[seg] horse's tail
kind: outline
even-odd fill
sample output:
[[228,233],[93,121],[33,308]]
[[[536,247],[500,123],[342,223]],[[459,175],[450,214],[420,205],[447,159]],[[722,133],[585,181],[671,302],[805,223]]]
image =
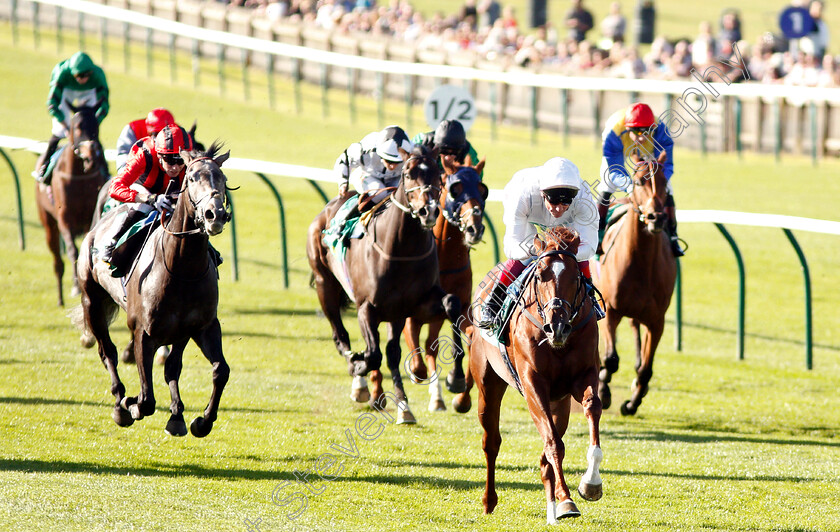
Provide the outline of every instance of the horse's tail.
[[[92,347],[95,342],[95,338],[93,334],[88,328],[85,319],[84,311],[81,303],[67,311],[67,315],[73,324],[82,332],[81,341],[85,348]],[[119,309],[119,305],[108,305],[105,310],[106,314],[106,320],[109,325],[116,319]]]

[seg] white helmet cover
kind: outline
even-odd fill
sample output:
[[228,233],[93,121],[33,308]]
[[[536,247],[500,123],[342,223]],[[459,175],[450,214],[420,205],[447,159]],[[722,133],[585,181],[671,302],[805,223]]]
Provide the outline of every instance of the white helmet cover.
[[542,172],[539,179],[540,190],[546,190],[556,188],[571,188],[576,190],[580,190],[580,183],[581,179],[579,169],[570,160],[560,157],[555,157],[544,163]]

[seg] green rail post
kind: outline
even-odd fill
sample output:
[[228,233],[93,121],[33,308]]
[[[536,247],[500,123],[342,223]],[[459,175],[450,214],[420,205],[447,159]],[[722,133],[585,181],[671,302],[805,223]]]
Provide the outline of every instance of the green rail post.
[[123,25],[123,48],[124,70],[125,73],[128,73],[130,68],[130,24],[126,21]]
[[[735,96],[735,145],[737,154],[740,159],[742,156],[742,144],[741,140],[742,124],[742,103],[739,97]],[[759,138],[761,134],[760,130],[757,134]]]
[[777,162],[780,161],[780,157],[782,141],[782,132],[781,103],[779,99],[775,99],[773,104],[774,126],[774,155]]
[[483,218],[486,223],[489,230],[493,239],[494,245],[494,259],[497,264],[500,262],[500,253],[498,241],[497,233],[491,219],[486,212],[483,212]]
[[316,190],[325,203],[329,203],[330,199],[317,182],[311,179],[307,179],[307,180]]
[[564,147],[569,147],[569,141],[570,128],[569,119],[569,93],[568,89],[564,88],[561,91],[561,109],[563,124],[562,134],[563,136],[563,143]]
[[147,76],[150,80],[153,76],[153,67],[154,63],[153,54],[153,32],[151,28],[147,28],[146,31],[145,45],[146,47],[146,68]]
[[531,87],[530,92],[530,141],[532,145],[536,144],[538,122],[537,117],[537,105],[538,91],[537,87]]
[[376,72],[376,84],[375,97],[377,105],[377,110],[378,122],[380,125],[384,123],[384,111],[385,89],[385,75],[381,72]]
[[805,332],[806,336],[805,340],[806,350],[806,369],[812,370],[812,352],[813,348],[812,341],[812,309],[811,286],[809,268],[803,252],[790,229],[784,228],[783,230],[786,236],[792,245],[799,259],[802,268],[804,280],[805,304]]
[[355,69],[351,67],[348,67],[348,95],[349,103],[348,101],[351,123],[355,124],[357,117],[356,101],[355,97],[356,93],[356,78],[357,74]]
[[100,45],[101,43],[100,51],[101,59],[103,64],[107,64],[108,58],[108,48],[107,44],[108,38],[107,23],[107,19],[103,18],[100,18]]
[[18,173],[14,164],[4,150],[0,147],[0,153],[7,163],[11,171],[15,186],[17,206],[17,214],[19,238],[19,243],[21,250],[25,250],[25,243],[24,226],[22,206],[21,193]]
[[56,6],[56,41],[57,53],[61,54],[63,47],[63,8],[60,6]]
[[36,3],[32,3],[33,23],[33,36],[35,47],[36,49],[40,47],[40,25],[39,18],[40,4]]
[[744,360],[744,338],[745,308],[745,271],[742,256],[736,243],[724,226],[718,222],[714,224],[727,240],[735,255],[739,271],[739,307],[737,351],[739,360]]
[[639,101],[639,93],[636,91],[631,91],[629,94],[630,98],[630,102],[628,103],[632,104],[635,103]]
[[84,51],[86,47],[85,38],[84,23],[84,19],[83,15],[80,11],[77,15],[77,25],[78,35],[79,49]]
[[274,184],[262,173],[257,172],[256,175],[264,181],[270,188],[278,204],[280,229],[281,248],[282,260],[282,265],[284,277],[284,288],[289,288],[288,258],[287,247],[285,213],[281,196]]
[[295,105],[296,113],[299,114],[302,112],[301,88],[302,72],[301,62],[299,58],[292,58],[292,74],[293,80]]
[[175,43],[176,45],[176,38],[175,34],[169,34],[168,41],[169,63],[170,77],[170,81],[173,85],[176,81],[177,77],[177,61]]
[[818,141],[817,124],[817,110],[815,102],[809,102],[809,113],[811,129],[811,153],[812,165],[816,167],[817,165],[817,145]]
[[274,82],[275,58],[274,54],[269,54],[267,58],[267,63],[266,67],[267,71],[267,85],[269,105],[271,109],[275,109],[276,105]]
[[675,306],[675,348],[677,352],[682,351],[682,292],[681,265],[678,257],[676,260],[676,272],[675,291],[676,295]]
[[498,91],[498,84],[492,81],[489,86],[490,112],[491,140],[495,141],[497,138],[497,119]]
[[322,114],[322,118],[327,118],[329,115],[328,86],[328,65],[323,62],[320,66],[320,78],[321,92]]
[[250,100],[250,82],[248,70],[248,60],[249,52],[246,48],[242,48],[240,53],[242,69],[243,92],[245,101]]
[[219,44],[217,48],[217,70],[219,81],[219,90],[220,96],[224,96],[226,89],[225,60],[225,54],[226,48],[223,44]]
[[238,281],[239,278],[238,273],[238,253],[237,244],[236,221],[233,198],[231,193],[226,190],[226,198],[231,210],[231,218],[230,222],[231,228],[231,238],[232,260],[232,277],[233,281]]
[[10,20],[12,27],[12,32],[13,44],[16,45],[18,44],[18,29],[17,6],[17,0],[11,0],[11,7]]
[[193,82],[194,88],[198,88],[200,83],[200,71],[201,67],[200,56],[200,42],[195,38],[192,42],[191,52],[192,60]]

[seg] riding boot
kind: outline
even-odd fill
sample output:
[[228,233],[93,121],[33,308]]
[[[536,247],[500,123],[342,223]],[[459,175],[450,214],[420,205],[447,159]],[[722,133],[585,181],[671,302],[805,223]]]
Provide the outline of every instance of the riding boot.
[[664,210],[668,218],[668,233],[671,249],[675,257],[681,257],[685,255],[685,251],[680,247],[679,238],[677,234],[677,222],[675,210],[675,205],[673,196],[669,194],[665,203]]
[[603,254],[602,246],[601,245],[604,235],[606,227],[610,199],[612,194],[608,192],[601,192],[598,202],[599,223],[598,234],[598,244],[596,252],[598,255]]
[[61,138],[54,135],[50,137],[50,138],[47,144],[46,150],[38,160],[39,164],[35,171],[32,173],[34,178],[48,187],[50,184],[45,175],[51,159],[53,155],[56,151]]
[[119,239],[135,222],[135,215],[138,211],[132,209],[118,215],[121,219],[115,220],[107,230],[105,234],[101,235],[99,240],[104,243],[100,246],[96,246],[97,250],[97,257],[111,268],[113,266],[114,252]]
[[208,249],[210,257],[213,262],[217,268],[223,263],[223,258],[220,253],[212,244],[208,244]]
[[488,297],[484,302],[480,319],[476,326],[485,329],[492,329],[496,327],[497,318],[506,297],[507,287],[497,279]]
[[600,320],[606,317],[605,311],[602,308],[599,302],[598,298],[600,294],[594,286],[592,282],[591,278],[584,277],[587,287],[587,294],[590,298],[593,305],[593,309],[596,317],[596,320]]

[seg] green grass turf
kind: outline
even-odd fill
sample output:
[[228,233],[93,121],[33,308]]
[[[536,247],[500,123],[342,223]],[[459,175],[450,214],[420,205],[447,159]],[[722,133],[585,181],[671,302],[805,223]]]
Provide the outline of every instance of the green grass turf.
[[[227,172],[235,196],[241,280],[231,281],[229,230],[213,241],[229,261],[222,266],[220,316],[231,374],[214,431],[205,439],[167,437],[163,432],[169,401],[160,366],[154,372],[158,413],[124,430],[113,424],[107,374],[94,351],[81,348],[63,309],[57,308],[52,266],[34,208],[31,153],[10,154],[21,174],[27,248],[19,250],[14,204],[0,214],[0,372],[0,523],[3,530],[247,530],[245,520],[260,521],[260,530],[543,530],[545,501],[536,462],[543,447],[521,398],[511,391],[502,405],[502,444],[496,477],[500,503],[492,516],[481,515],[484,463],[475,411],[466,415],[426,413],[426,388],[410,384],[407,390],[419,424],[409,428],[385,423],[383,433],[372,442],[355,437],[359,457],[345,460],[340,478],[314,486],[305,513],[292,522],[270,497],[278,484],[314,466],[333,444],[344,444],[359,415],[373,411],[348,401],[349,377],[331,342],[328,324],[319,314],[304,253],[305,228],[321,207],[320,199],[304,181],[274,178],[288,211],[291,288],[282,289],[276,206],[262,183],[246,172]],[[771,531],[840,530],[840,451],[837,382],[840,377],[840,340],[837,275],[840,253],[837,237],[796,232],[811,267],[814,301],[814,371],[804,368],[802,278],[795,255],[779,229],[728,227],[742,248],[748,274],[746,360],[735,361],[736,265],[725,241],[710,224],[682,224],[681,233],[692,246],[684,261],[684,349],[674,351],[673,309],[657,357],[650,392],[635,418],[622,418],[613,407],[602,419],[604,499],[594,504],[577,500],[584,516],[559,525],[568,530],[750,530]],[[123,74],[120,49],[113,48],[106,68],[112,90],[112,111],[103,124],[102,140],[111,147],[122,125],[157,106],[168,106],[182,123],[198,119],[201,140],[224,139],[232,155],[328,168],[345,145],[380,126],[373,102],[358,98],[359,118],[351,124],[343,92],[330,91],[331,113],[322,117],[319,91],[303,87],[303,112],[294,113],[291,86],[278,81],[278,108],[267,108],[263,81],[253,75],[252,99],[246,102],[233,80],[221,98],[208,63],[198,90],[184,75],[170,88],[164,64],[154,66],[162,81],[149,82],[140,54],[133,56],[133,70]],[[705,157],[677,146],[675,188],[680,209],[710,208],[840,219],[827,199],[840,194],[837,160],[822,161],[817,168],[802,157],[714,154]],[[46,139],[50,124],[44,107],[50,68],[73,51],[73,42],[59,52],[48,34],[37,51],[28,33],[13,47],[8,25],[0,25],[1,134]],[[486,181],[499,189],[515,170],[561,154],[577,162],[586,176],[595,176],[600,162],[594,138],[571,138],[567,148],[560,137],[542,132],[533,146],[527,130],[502,126],[495,141],[486,120],[479,119],[469,136],[481,154],[488,155]],[[193,345],[186,351],[181,386],[188,421],[201,413],[210,391],[210,367]],[[586,422],[575,412],[565,439],[567,481],[575,487],[585,469]],[[619,329],[621,368],[612,381],[616,406],[629,395],[633,361],[628,327]],[[493,263],[488,243],[476,250],[473,269],[483,274]],[[388,102],[385,122],[404,122],[403,104]],[[130,393],[136,393],[138,381],[134,367],[119,366]],[[1,197],[14,198],[13,182],[4,168],[0,182]],[[128,341],[121,317],[111,329],[119,346]],[[344,315],[356,347],[360,346],[354,314]],[[502,232],[500,205],[488,209]],[[422,128],[418,108],[413,129]]]

